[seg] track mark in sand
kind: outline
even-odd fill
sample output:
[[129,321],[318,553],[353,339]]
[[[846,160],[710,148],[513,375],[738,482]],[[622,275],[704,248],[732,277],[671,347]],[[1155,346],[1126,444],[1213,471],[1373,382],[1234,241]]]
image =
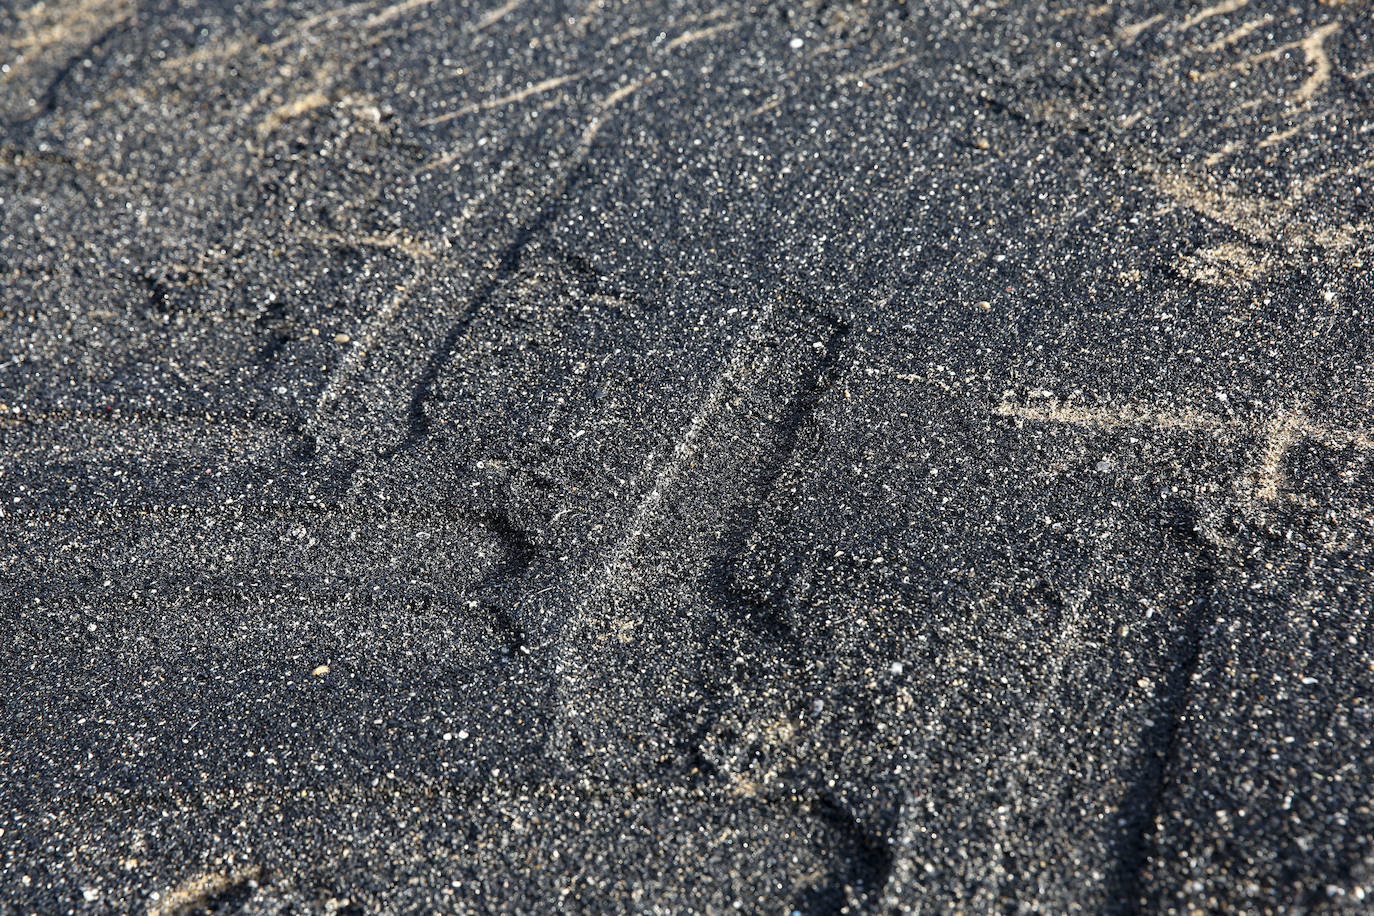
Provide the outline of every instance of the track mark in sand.
[[1289,212],[1287,203],[1254,197],[1237,188],[1152,163],[1146,163],[1140,168],[1157,191],[1207,218],[1228,226],[1261,242],[1273,242],[1277,234],[1283,232]]
[[248,409],[236,412],[183,410],[164,411],[116,408],[104,409],[96,407],[79,408],[29,409],[0,403],[0,430],[25,426],[59,427],[68,424],[82,424],[126,429],[137,427],[165,426],[179,429],[184,436],[186,430],[223,429],[237,438],[247,438],[246,426],[257,432],[269,431],[288,434],[297,432],[290,412],[270,409]]
[[832,875],[828,883],[812,887],[792,908],[793,912],[817,913],[822,912],[863,912],[869,909],[865,904],[868,895],[879,896],[890,883],[894,865],[894,850],[889,837],[870,826],[863,825],[854,812],[831,793],[822,791],[808,805],[809,812],[832,830],[850,848],[843,869]]
[[1289,451],[1300,440],[1309,439],[1334,447],[1352,446],[1364,450],[1374,450],[1374,429],[1333,426],[1312,421],[1296,409],[1282,409],[1260,430],[1243,421],[1204,413],[1128,406],[1113,408],[1091,407],[1052,402],[1044,406],[1025,406],[1004,402],[993,409],[996,415],[1022,421],[1075,426],[1096,429],[1153,428],[1168,432],[1199,433],[1222,439],[1254,438],[1265,444],[1244,476],[1242,491],[1261,503],[1271,503],[1280,499],[1285,489],[1284,465]]
[[[726,15],[731,11],[727,8],[721,7],[702,14],[683,17],[670,23],[664,23],[635,26],[617,34],[609,39],[604,47],[608,50],[633,39],[674,26],[680,27],[686,25],[713,21]],[[583,27],[590,21],[585,18],[579,22],[578,27]]]
[[1132,829],[1131,820],[1124,820],[1116,868],[1110,879],[1115,898],[1132,910],[1140,906],[1149,876],[1151,861],[1150,849],[1159,833],[1166,797],[1177,775],[1181,753],[1181,733],[1192,695],[1192,685],[1200,667],[1203,653],[1204,627],[1215,626],[1219,614],[1213,606],[1218,564],[1215,545],[1205,538],[1192,533],[1200,549],[1192,580],[1193,597],[1183,622],[1184,630],[1179,641],[1181,655],[1169,668],[1160,693],[1159,713],[1163,725],[1149,725],[1143,736],[1140,771],[1127,804],[1138,813]]
[[[384,452],[390,456],[420,443],[429,431],[424,409],[438,376],[475,316],[518,267],[529,245],[561,211],[567,189],[578,180],[597,135],[616,106],[654,78],[653,74],[610,91],[596,106],[567,165],[534,213],[526,219],[496,258],[491,275],[470,296],[451,327],[434,348],[410,390],[403,419],[404,431],[396,445]],[[355,337],[350,349],[320,395],[305,429],[320,443],[323,422],[355,375],[361,363],[383,334],[394,325],[416,288],[430,278],[428,266],[421,263],[383,309],[372,316]],[[447,225],[443,238],[451,238],[501,189],[515,170],[515,162],[507,161],[492,181]]]
[[887,880],[879,896],[879,912],[897,913],[910,906],[910,899],[925,881],[927,872],[934,872],[935,864],[919,861],[905,853],[907,848],[914,845],[913,839],[923,835],[921,818],[916,816],[922,807],[909,791],[903,791],[892,832],[892,839],[889,845],[892,857]]
[[[497,529],[514,530],[510,522],[502,522],[492,512],[473,510],[461,504],[432,504],[421,509],[384,509],[364,504],[355,506],[323,501],[270,502],[230,498],[224,501],[203,504],[158,502],[111,502],[87,507],[70,505],[49,507],[21,512],[26,518],[140,518],[177,517],[249,521],[258,520],[292,520],[315,519],[333,524],[352,519],[370,519],[373,515],[382,520],[405,520],[409,522],[434,524],[456,518],[496,532],[499,540],[507,540]],[[528,552],[524,546],[514,552],[522,556]],[[512,543],[528,543],[528,538],[522,535],[523,541],[516,539]]]
[[175,887],[160,896],[148,909],[148,916],[191,916],[195,913],[211,911],[218,912],[229,912],[246,902],[254,893],[261,870],[256,867],[248,867],[225,873],[206,872],[189,877]]
[[[23,64],[29,57],[42,53],[54,45],[88,43],[91,36],[127,19],[136,13],[136,4],[130,0],[85,0],[67,8],[62,4],[38,3],[19,15],[21,21],[29,26],[24,34],[9,39],[8,45],[23,52],[16,63]],[[4,75],[8,77],[13,71],[13,67]]]
[[159,66],[163,69],[171,71],[192,71],[201,65],[233,57],[251,48],[261,52],[267,48],[252,39],[235,39],[204,47],[179,55],[161,61]]
[[[416,257],[416,266],[410,277],[398,286],[384,307],[372,315],[352,338],[350,347],[324,387],[306,424],[306,432],[316,439],[318,448],[321,432],[321,424],[342,393],[351,383],[360,365],[382,334],[391,326],[417,286],[427,279],[426,262],[437,259],[438,252],[431,246],[423,249],[429,257]],[[444,239],[452,238],[477,214],[491,196],[503,187],[513,168],[512,163],[506,163],[484,190],[473,197],[445,228]]]
[[320,394],[310,420],[307,424],[307,431],[317,435],[318,422],[339,397],[344,387],[349,383],[359,364],[363,360],[385,328],[390,324],[421,278],[421,272],[417,269],[408,280],[398,286],[386,305],[371,316],[357,334],[353,335],[350,348],[330,377]]
[[[559,722],[555,742],[567,748],[575,735],[597,738],[584,746],[628,747],[616,711],[634,707],[634,700],[609,688],[595,688],[606,704],[585,710],[579,702],[585,678],[624,674],[617,644],[669,640],[682,652],[711,653],[713,649],[688,633],[717,617],[716,630],[751,630],[766,640],[786,639],[789,632],[779,612],[761,601],[738,605],[726,581],[736,552],[756,526],[763,502],[792,457],[800,430],[811,421],[827,377],[843,349],[848,325],[824,310],[788,295],[788,301],[770,303],[743,333],[654,476],[651,487],[635,507],[614,547],[592,573],[565,622],[556,623]],[[645,594],[669,595],[672,608],[651,621],[643,616]],[[639,690],[655,676],[647,671],[626,689]]]
[[[388,454],[392,455],[416,445],[428,435],[429,425],[424,409],[444,364],[452,357],[454,349],[476,316],[496,292],[518,269],[531,243],[544,232],[566,205],[565,192],[580,180],[597,135],[618,103],[655,78],[653,74],[615,89],[599,102],[566,166],[543,201],[519,227],[510,241],[497,256],[490,276],[471,296],[448,332],[433,351],[411,392],[406,411],[404,437]],[[503,170],[503,175],[512,168],[509,162]],[[488,194],[498,182],[494,182],[484,194]]]
[[[515,104],[587,78],[586,70],[560,75],[533,82],[521,89],[495,97],[465,104],[451,111],[443,113],[419,122],[420,126],[431,127],[477,112],[491,110]],[[666,52],[711,37],[716,34],[743,26],[743,21],[730,21],[684,33],[668,41],[662,48]],[[658,74],[650,72],[640,78],[611,92],[598,106],[603,111],[656,78]],[[424,167],[428,169],[447,164],[453,159],[440,155]],[[723,10],[695,19],[709,21],[720,16]],[[484,27],[479,24],[475,30]]]
[[262,44],[254,38],[236,38],[215,43],[162,61],[160,66],[165,69],[176,71],[192,70],[200,65],[228,59],[250,50],[265,58],[296,42],[309,38],[317,27],[332,24],[353,14],[371,9],[376,6],[375,0],[363,0],[308,16],[300,20],[282,37],[268,44]]
[[[277,53],[290,46],[313,38],[318,30],[339,28],[351,21],[364,33],[373,32],[415,10],[431,5],[437,0],[406,0],[378,9],[378,0],[358,0],[358,1],[303,17],[290,26],[280,38],[264,45],[252,38],[232,38],[162,61],[160,67],[175,71],[191,70],[202,64],[226,60],[249,51],[254,52],[268,63]],[[464,27],[464,31],[474,33],[486,28],[519,6],[524,0],[513,0],[504,6],[490,12],[475,22]],[[133,7],[131,0],[90,0],[97,3],[119,2]],[[365,13],[372,14],[359,24],[353,17]]]
[[332,24],[349,16],[375,7],[375,0],[361,0],[357,2],[311,15],[301,20],[291,32],[266,47],[274,52],[292,43],[309,37],[317,26]]
[[[1066,682],[1074,675],[1069,666],[1084,647],[1083,629],[1085,620],[1084,609],[1090,597],[1087,587],[1080,587],[1077,592],[1058,600],[1063,612],[1047,652],[1043,679],[1044,689],[1039,690],[1028,717],[1029,727],[1013,739],[1022,765],[1034,758],[1044,759],[1046,742],[1055,740],[1044,733],[1044,723],[1052,707],[1059,705]],[[972,910],[993,913],[1014,889],[1006,884],[1015,880],[1005,868],[998,880],[988,881],[974,899]],[[1008,777],[1007,793],[1012,811],[1029,812],[1033,808],[1024,801],[1026,789],[1033,800],[1035,791],[1023,769],[1014,769]],[[996,838],[989,848],[1004,852],[1015,848],[1017,838],[1011,834],[1012,817],[1000,818],[993,828]],[[1100,565],[1103,559],[1102,542],[1098,541],[1093,565]]]
[[[1116,897],[1136,906],[1150,874],[1150,848],[1161,826],[1165,800],[1179,765],[1182,729],[1190,700],[1192,682],[1201,662],[1205,629],[1218,618],[1212,606],[1219,562],[1217,541],[1202,531],[1194,515],[1174,527],[1183,532],[1197,558],[1191,607],[1185,612],[1180,648],[1163,686],[1161,705],[1162,726],[1151,727],[1131,809],[1140,813],[1123,835],[1118,867],[1112,878]],[[1288,496],[1285,466],[1289,452],[1300,440],[1309,439],[1331,446],[1374,450],[1374,432],[1367,428],[1340,427],[1314,422],[1295,406],[1282,408],[1260,429],[1239,420],[1192,412],[1164,411],[1151,408],[1091,408],[1052,403],[1038,408],[1002,403],[994,413],[1018,420],[1100,429],[1147,428],[1209,436],[1220,439],[1255,438],[1262,445],[1234,487],[1239,506],[1265,512],[1268,506],[1284,498],[1302,502],[1301,496]]]
[[[0,75],[0,87],[5,87],[17,79],[21,85],[6,98],[0,94],[0,116],[14,123],[20,123],[54,110],[58,92],[82,63],[89,60],[108,40],[128,27],[134,20],[136,9],[132,3],[120,3],[105,16],[93,18],[89,21],[68,19],[37,36],[31,36],[32,44],[20,47],[21,51]],[[29,72],[46,62],[54,66],[54,72],[41,89],[23,83],[38,74]],[[109,4],[85,4],[82,8],[92,7],[102,9]]]
[[[725,123],[730,126],[736,126],[752,118],[772,110],[794,97],[798,87],[804,85],[816,61],[823,56],[849,50],[850,45],[826,42],[806,52],[801,66],[791,69],[775,81],[775,85],[782,87],[773,92],[766,100],[749,111],[738,114]],[[864,71],[855,71],[836,78],[835,83],[842,83],[848,80],[864,80],[866,71],[871,77],[909,63],[908,57],[900,57],[876,64]]]
[[762,529],[784,527],[787,518],[769,517],[765,522],[764,511],[786,470],[797,463],[803,431],[810,425],[849,336],[849,326],[812,303],[806,311],[793,314],[797,336],[812,340],[810,357],[782,367],[771,379],[759,381],[761,399],[782,405],[762,420],[773,447],[757,459],[751,477],[756,497],[739,505],[728,517],[707,572],[710,588],[718,594],[722,605],[733,610],[743,624],[769,642],[780,645],[788,643],[794,635],[782,598],[799,570],[800,561],[789,562],[787,570],[770,573],[768,582],[760,584],[738,564],[751,539]]
[[1261,500],[1272,501],[1277,500],[1285,482],[1284,462],[1289,451],[1304,433],[1304,420],[1299,413],[1281,409],[1264,429],[1265,447],[1253,471],[1255,493]]
[[[660,469],[650,490],[638,505],[628,527],[604,569],[598,591],[617,587],[625,578],[623,573],[655,522],[667,495],[674,492],[689,468],[697,469],[702,450],[698,441],[710,431],[718,439],[734,437],[736,445],[747,447],[749,438],[757,439],[760,422],[777,421],[766,412],[782,407],[784,435],[792,434],[814,404],[803,405],[804,413],[787,419],[787,402],[806,395],[828,358],[833,358],[837,338],[843,340],[843,325],[827,317],[802,325],[795,317],[780,314],[772,305],[749,328],[727,364],[717,376],[698,409],[674,445],[671,457]],[[740,473],[748,474],[750,461],[738,452],[724,454],[726,443],[719,443],[723,452],[713,456],[713,461],[722,465],[714,479],[703,481],[699,489],[705,492],[737,480]],[[745,416],[745,428],[733,429],[727,424],[733,411]],[[760,415],[739,411],[747,398],[759,402],[751,405]],[[805,328],[805,342],[793,343],[786,338]]]

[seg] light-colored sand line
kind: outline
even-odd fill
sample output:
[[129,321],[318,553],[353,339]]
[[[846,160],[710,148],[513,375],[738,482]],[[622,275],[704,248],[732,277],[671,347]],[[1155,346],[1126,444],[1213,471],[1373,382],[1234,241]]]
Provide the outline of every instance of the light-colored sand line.
[[[320,434],[319,428],[329,410],[350,383],[357,368],[395,318],[425,275],[417,261],[417,267],[408,279],[399,285],[385,305],[370,317],[357,334],[352,337],[350,347],[324,387],[306,424],[306,430],[318,440]],[[445,226],[444,238],[448,238],[458,232],[475,216],[490,197],[503,187],[513,170],[513,164],[508,162],[498,172],[494,179],[468,201],[458,215]],[[432,245],[427,248],[433,258],[438,256]]]
[[1162,411],[1146,407],[1116,407],[1112,408],[1071,405],[1053,402],[1043,406],[1023,406],[1003,402],[994,409],[995,414],[1016,419],[1106,429],[1129,427],[1145,427],[1192,432],[1225,433],[1242,433],[1247,428],[1238,421],[1226,420],[1202,413],[1183,411]]
[[305,94],[289,101],[272,110],[256,125],[256,132],[259,138],[266,137],[287,121],[329,104],[332,99],[324,92],[316,90]]
[[313,233],[300,237],[309,241],[328,244],[339,244],[399,251],[417,261],[430,261],[438,257],[442,244],[425,239],[417,238],[398,230],[390,233],[369,235],[353,235],[329,232]]
[[55,18],[42,16],[51,8],[49,4],[39,3],[20,15],[22,20],[46,18],[49,24],[34,28],[26,34],[9,40],[10,47],[30,52],[40,52],[51,46],[69,41],[81,41],[82,37],[122,22],[135,12],[135,4],[130,0],[85,0],[55,14]]
[[1306,63],[1313,68],[1312,73],[1306,78],[1292,96],[1297,103],[1307,103],[1329,81],[1332,70],[1332,64],[1325,50],[1325,40],[1342,27],[1342,23],[1338,21],[1325,24],[1314,29],[1304,38],[1282,44],[1268,50],[1254,54],[1221,68],[1198,74],[1198,80],[1209,80],[1218,78],[1232,72],[1247,70],[1254,65],[1280,59],[1289,52],[1295,50],[1303,51]]
[[1298,413],[1281,410],[1265,428],[1266,445],[1256,465],[1256,495],[1262,499],[1272,501],[1277,499],[1285,479],[1284,462],[1288,452],[1303,432],[1303,420]]
[[1124,44],[1129,45],[1139,38],[1139,36],[1164,19],[1163,14],[1158,14],[1138,22],[1120,27],[1117,31],[1117,36]]
[[365,30],[373,30],[394,20],[416,9],[430,5],[436,0],[403,0],[402,2],[394,4],[379,11],[367,19],[364,23]]
[[863,82],[888,72],[898,69],[916,59],[916,55],[905,55],[871,67],[864,70],[847,73],[838,78],[840,82],[858,81]]
[[1248,5],[1249,0],[1222,0],[1214,5],[1206,8],[1186,19],[1180,26],[1180,30],[1185,30],[1216,16],[1223,15],[1239,10]]
[[579,143],[577,158],[579,159],[586,155],[612,109],[620,102],[656,79],[656,74],[651,74],[639,80],[620,87],[607,94],[598,105],[596,112],[585,129]]
[[336,22],[353,14],[375,7],[375,0],[362,0],[357,2],[309,16],[297,23],[291,32],[266,47],[270,50],[275,51],[292,43],[306,38],[317,26]]
[[507,2],[491,10],[480,18],[473,27],[473,31],[478,32],[485,30],[505,17],[523,4],[526,0],[507,0]]
[[1257,144],[1256,149],[1267,149],[1277,145],[1291,138],[1314,122],[1317,118],[1308,118],[1295,125],[1286,129],[1274,131],[1264,139]]
[[319,436],[314,429],[348,384],[358,366],[406,301],[421,278],[421,274],[418,270],[397,288],[384,306],[371,316],[357,334],[352,337],[351,346],[331,375],[316,402],[306,429]]
[[1300,102],[1305,102],[1311,99],[1329,80],[1332,69],[1332,65],[1324,46],[1326,38],[1339,29],[1341,24],[1336,21],[1316,29],[1299,43],[1305,54],[1307,63],[1313,66],[1313,72],[1299,88],[1294,97]]
[[1272,14],[1266,14],[1259,18],[1245,23],[1218,39],[1205,46],[1203,50],[1209,53],[1214,53],[1242,40],[1255,31],[1272,22],[1274,18]]
[[474,112],[488,110],[514,104],[530,97],[548,92],[558,87],[585,77],[585,73],[579,72],[548,78],[531,84],[520,90],[498,97],[468,104],[452,111],[420,122],[423,127],[435,126]]
[[1069,425],[1095,429],[1152,428],[1173,432],[1193,432],[1233,438],[1254,436],[1265,443],[1247,477],[1253,484],[1255,497],[1269,503],[1279,499],[1285,489],[1285,461],[1294,444],[1306,438],[1333,446],[1352,446],[1365,450],[1374,449],[1374,430],[1333,426],[1314,422],[1296,408],[1282,408],[1260,431],[1244,421],[1189,411],[1164,411],[1146,407],[1090,407],[1052,402],[1043,406],[1016,405],[1004,401],[992,410],[994,414],[1019,420]]
[[256,867],[246,867],[226,873],[202,873],[190,876],[181,883],[161,896],[147,911],[147,916],[178,916],[211,902],[217,896],[238,884],[257,879],[261,870]]
[[670,51],[689,44],[709,38],[722,32],[739,28],[743,23],[739,21],[731,21],[687,32],[676,37],[665,44],[663,49]]

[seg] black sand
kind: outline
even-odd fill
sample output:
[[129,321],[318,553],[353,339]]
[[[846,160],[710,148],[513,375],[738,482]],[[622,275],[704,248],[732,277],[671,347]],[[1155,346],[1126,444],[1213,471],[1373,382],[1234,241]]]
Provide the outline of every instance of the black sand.
[[785,912],[1364,912],[1374,905],[1374,368],[1371,364],[1374,24],[1370,3],[934,3],[372,2],[348,4],[6,0],[0,17],[0,910],[17,913]]

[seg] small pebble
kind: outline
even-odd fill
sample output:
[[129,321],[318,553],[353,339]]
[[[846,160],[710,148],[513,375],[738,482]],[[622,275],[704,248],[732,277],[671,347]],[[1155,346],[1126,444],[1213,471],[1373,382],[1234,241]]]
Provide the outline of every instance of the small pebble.
[[333,338],[334,342],[341,344],[346,344],[350,342],[351,338],[347,333],[336,333]]
[[329,664],[321,664],[312,670],[312,676],[321,677],[328,674],[330,670]]

